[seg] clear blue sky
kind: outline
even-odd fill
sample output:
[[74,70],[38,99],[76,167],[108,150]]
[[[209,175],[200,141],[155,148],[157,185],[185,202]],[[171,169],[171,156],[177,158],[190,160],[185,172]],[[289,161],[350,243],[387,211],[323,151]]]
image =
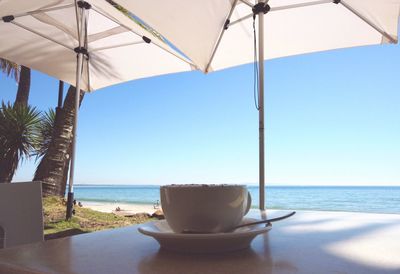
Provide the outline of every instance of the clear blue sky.
[[[99,90],[86,96],[80,112],[79,125],[76,183],[117,184],[219,183],[246,183],[253,184],[258,182],[258,114],[253,103],[253,76],[251,64],[206,75],[196,72],[181,73],[133,81]],[[381,46],[349,49],[278,59],[266,62],[266,126],[267,184],[280,185],[400,185],[400,46]],[[57,104],[58,81],[38,72],[33,72],[30,103],[41,110],[45,110]],[[14,100],[17,86],[14,81],[0,75],[0,100]],[[27,161],[20,166],[14,181],[31,180],[36,163]]]

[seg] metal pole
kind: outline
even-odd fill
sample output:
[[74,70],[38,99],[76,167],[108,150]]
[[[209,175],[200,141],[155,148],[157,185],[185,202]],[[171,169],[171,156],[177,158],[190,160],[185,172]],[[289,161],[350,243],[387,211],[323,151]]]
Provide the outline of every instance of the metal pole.
[[81,75],[83,60],[83,53],[78,53],[77,64],[76,86],[75,105],[75,113],[73,131],[72,148],[71,159],[69,179],[68,191],[67,202],[67,209],[66,218],[69,219],[72,217],[73,209],[73,200],[74,202],[73,188],[75,168],[76,156],[76,145],[77,133],[78,117],[80,97],[80,89]]
[[[264,137],[264,13],[262,12],[258,14],[258,22],[259,28],[258,43],[259,41],[258,48],[259,82],[259,96],[258,100],[259,106],[259,206],[260,210],[265,210],[265,157],[264,152],[265,154]],[[265,0],[259,0],[259,2],[265,2]]]
[[[72,149],[71,158],[70,170],[69,177],[68,194],[67,199],[67,207],[66,218],[67,220],[71,218],[73,213],[73,200],[74,202],[73,188],[75,168],[76,156],[76,144],[77,136],[78,116],[80,100],[80,96],[81,76],[83,64],[83,52],[79,51],[77,55],[76,83],[75,108],[75,113],[73,129]],[[83,10],[81,19],[79,43],[79,47],[82,47],[83,43],[83,37],[86,35],[84,25],[85,27],[85,13]]]

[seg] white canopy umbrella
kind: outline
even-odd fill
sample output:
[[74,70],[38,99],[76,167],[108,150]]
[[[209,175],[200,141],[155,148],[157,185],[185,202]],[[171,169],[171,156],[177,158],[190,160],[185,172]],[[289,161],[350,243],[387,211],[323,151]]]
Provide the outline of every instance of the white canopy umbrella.
[[69,182],[67,218],[71,217],[72,207],[75,159],[76,135],[80,90],[90,91],[111,85],[135,79],[170,73],[192,70],[195,66],[167,43],[157,33],[147,30],[140,21],[126,15],[109,3],[103,0],[89,0],[85,1],[67,0],[1,0],[0,5],[0,57],[37,70],[76,86],[77,93],[76,97],[74,135]]
[[258,44],[259,76],[259,168],[260,210],[265,208],[264,147],[264,60],[294,55],[342,48],[389,43],[397,43],[398,24],[400,5],[400,0],[238,0],[180,0],[158,1],[128,0],[115,0],[122,6],[132,12],[157,32],[161,33],[199,67],[205,73],[230,67],[253,62],[255,54],[255,28],[253,31],[253,22],[258,15]]

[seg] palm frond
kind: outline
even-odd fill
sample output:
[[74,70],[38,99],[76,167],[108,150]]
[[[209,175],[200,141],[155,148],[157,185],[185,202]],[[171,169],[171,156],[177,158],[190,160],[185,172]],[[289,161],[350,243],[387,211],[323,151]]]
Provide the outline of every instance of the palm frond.
[[49,109],[48,111],[43,114],[40,122],[37,129],[38,135],[38,142],[35,150],[32,154],[36,156],[36,160],[45,155],[47,152],[49,148],[53,135],[55,125],[56,113],[54,109]]
[[13,78],[18,82],[19,80],[20,70],[20,66],[17,64],[13,62],[9,61],[5,59],[0,58],[0,71],[4,73],[9,77],[11,76]]
[[37,125],[40,121],[40,111],[37,111],[35,107],[16,105],[14,106],[10,103],[5,104],[3,101],[0,110],[0,142],[1,146],[0,153],[0,157],[11,153],[15,155],[17,161],[22,158],[29,158],[31,153],[35,148],[38,141]]

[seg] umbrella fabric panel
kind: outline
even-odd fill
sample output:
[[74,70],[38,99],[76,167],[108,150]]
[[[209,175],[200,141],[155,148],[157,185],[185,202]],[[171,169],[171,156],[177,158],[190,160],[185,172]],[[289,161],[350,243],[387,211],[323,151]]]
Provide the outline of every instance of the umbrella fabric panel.
[[210,59],[216,42],[222,30],[226,20],[235,0],[184,0],[154,1],[132,0],[117,0],[116,2],[133,13],[145,22],[152,28],[159,32],[170,41],[195,63],[201,70],[205,70],[209,59]]
[[[397,43],[398,22],[400,6],[400,0],[343,0],[337,5],[331,0],[271,0],[267,2],[272,9],[264,16],[265,46],[265,59],[269,59],[314,52],[366,45],[372,45],[390,42]],[[241,1],[219,0],[213,0],[161,1],[162,3],[151,1],[129,0],[117,0],[123,7],[131,11],[153,28],[161,33],[176,46],[201,69],[206,72],[253,62],[254,58],[253,40],[252,11],[251,7]],[[231,20],[228,29],[223,31],[227,17]],[[231,7],[236,3],[230,17]],[[255,1],[246,1],[254,5]],[[218,45],[219,38],[222,33],[221,41]],[[213,51],[217,52],[213,58]]]
[[5,38],[0,45],[0,56],[21,65],[24,65],[33,69],[44,72],[59,79],[74,85],[74,80],[76,76],[76,53],[72,50],[45,39],[38,39],[37,35],[26,30],[8,23],[6,24],[0,22],[0,34],[6,33]]
[[395,40],[397,41],[398,37],[398,22],[397,18],[399,18],[400,12],[399,4],[400,2],[399,0],[347,0],[343,2],[351,7],[360,12],[361,15],[378,27],[383,30]]
[[[336,5],[332,3],[308,6],[294,9],[272,11],[265,16],[264,31],[264,55],[265,59],[269,59],[328,50],[360,46],[380,44],[388,40],[383,40],[383,36],[377,31],[342,5]],[[217,70],[254,61],[253,29],[252,31],[253,18],[249,18],[236,24],[231,25],[225,33],[214,58],[211,64],[212,69]],[[234,14],[233,21],[246,15],[249,13],[249,7],[241,5]]]
[[[176,57],[166,54],[158,49],[156,50],[147,44],[142,43],[134,46],[128,46],[119,48],[118,53],[122,58],[114,58],[115,54],[115,50],[105,50],[91,55],[90,68],[90,82],[93,83],[101,87],[108,86],[110,82],[114,83],[127,81],[124,79],[137,79],[149,77],[153,75],[161,75],[176,72],[190,70],[190,67],[183,63],[178,61]],[[109,60],[114,60],[111,62],[107,61]],[[107,74],[107,78],[103,76]]]
[[16,15],[37,10],[41,10],[51,8],[62,6],[67,4],[71,4],[74,2],[70,0],[64,1],[66,0],[29,0],[31,1],[23,0],[2,0],[0,3],[0,17],[11,15]]
[[[89,58],[84,58],[81,86],[83,90],[92,90],[135,79],[164,74],[191,70],[193,67],[190,62],[172,48],[157,35],[148,31],[139,24],[122,13],[105,1],[90,0],[92,8],[86,11],[88,19],[87,28],[87,47]],[[0,22],[0,30],[3,42],[0,46],[0,57],[7,59],[43,72],[73,85],[76,83],[76,53],[74,49],[79,46],[74,1],[65,0],[63,1],[31,1],[38,5],[32,5],[29,0],[25,7],[21,2],[21,9],[10,9],[15,6],[12,1],[0,2],[0,9],[3,8],[12,14],[2,12],[3,16],[15,14],[15,19],[11,22]],[[29,9],[47,6],[45,11]],[[17,16],[28,12],[31,14],[24,16]]]

